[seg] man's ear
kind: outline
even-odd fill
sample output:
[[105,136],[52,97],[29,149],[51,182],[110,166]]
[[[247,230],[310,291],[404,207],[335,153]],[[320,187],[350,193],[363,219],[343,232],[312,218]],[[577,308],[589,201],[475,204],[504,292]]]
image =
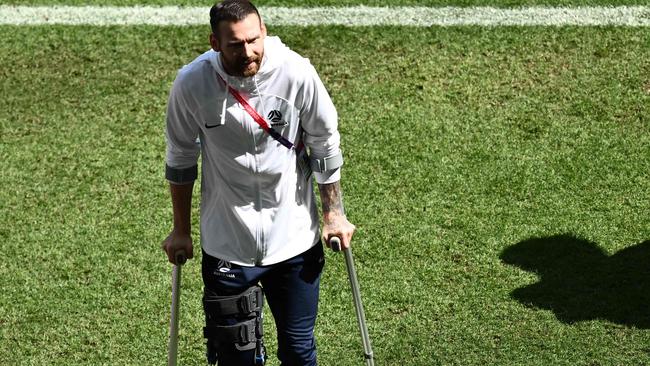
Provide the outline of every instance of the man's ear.
[[221,52],[220,43],[217,36],[213,33],[210,33],[209,40],[210,40],[210,44],[212,48],[215,52]]
[[262,36],[264,39],[267,35],[267,29],[265,24],[262,20],[261,22],[261,26]]

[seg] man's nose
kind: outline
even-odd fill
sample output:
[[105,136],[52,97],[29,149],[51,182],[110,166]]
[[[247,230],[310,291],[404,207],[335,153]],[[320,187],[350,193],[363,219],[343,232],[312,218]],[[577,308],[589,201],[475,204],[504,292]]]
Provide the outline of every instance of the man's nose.
[[245,54],[246,58],[250,58],[254,56],[254,53],[252,45],[249,43],[245,43],[244,46],[244,56]]

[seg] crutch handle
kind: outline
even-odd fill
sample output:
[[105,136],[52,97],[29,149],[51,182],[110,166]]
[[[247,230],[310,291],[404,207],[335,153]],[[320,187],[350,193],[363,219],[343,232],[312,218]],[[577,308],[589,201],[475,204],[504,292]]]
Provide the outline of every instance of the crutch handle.
[[341,241],[339,237],[334,236],[329,239],[329,243],[331,248],[334,252],[340,252],[341,250]]
[[187,259],[184,251],[180,250],[175,253],[175,261],[177,265],[182,265],[186,263]]

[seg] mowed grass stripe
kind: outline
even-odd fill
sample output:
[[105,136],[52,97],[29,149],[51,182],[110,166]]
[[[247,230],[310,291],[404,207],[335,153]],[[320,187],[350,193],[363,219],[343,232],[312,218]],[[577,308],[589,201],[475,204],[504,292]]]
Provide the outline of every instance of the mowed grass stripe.
[[[621,26],[644,27],[650,26],[650,6],[586,7],[530,7],[514,8],[476,7],[376,7],[354,6],[352,7],[313,7],[307,8],[261,7],[260,11],[268,24],[298,26],[326,25],[363,26],[561,26]],[[0,6],[0,24],[19,25],[65,24],[70,25],[156,25],[167,26],[208,24],[208,8],[204,7],[150,6],[118,7],[80,6],[6,6]]]
[[[640,254],[630,267],[611,267],[613,257],[631,247],[648,254],[646,243],[650,237],[650,72],[650,28],[601,27],[447,28],[370,27],[362,30],[346,27],[272,27],[268,30],[314,63],[338,108],[346,162],[342,181],[347,213],[356,226],[354,253],[377,365],[501,365],[505,366],[650,365],[650,329],[646,304],[650,304],[646,256]],[[0,39],[0,159],[2,166],[0,201],[0,246],[6,260],[0,262],[0,365],[165,365],[168,332],[171,270],[158,246],[171,227],[171,207],[164,175],[164,125],[166,98],[178,68],[207,49],[204,25],[192,27],[3,26]],[[364,363],[343,257],[326,250],[317,332],[319,365],[356,366]],[[197,257],[184,267],[179,364],[204,365],[201,263]],[[555,238],[563,234],[587,240],[610,255],[606,259],[600,250],[528,252],[529,270],[500,259],[534,238]],[[271,366],[278,366],[275,331],[271,317],[264,318]],[[195,254],[200,257],[198,222],[199,187],[197,182],[194,203]],[[555,256],[571,267],[539,266]],[[552,274],[558,281],[548,282],[537,270]],[[625,318],[627,326],[609,319]]]

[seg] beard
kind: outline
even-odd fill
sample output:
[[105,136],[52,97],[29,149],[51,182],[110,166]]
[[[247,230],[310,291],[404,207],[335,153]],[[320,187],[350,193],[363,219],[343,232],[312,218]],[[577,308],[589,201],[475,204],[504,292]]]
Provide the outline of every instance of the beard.
[[222,62],[224,66],[225,71],[229,74],[233,76],[244,77],[249,77],[255,75],[259,70],[261,66],[262,56],[256,56],[248,59],[227,60],[224,58],[222,58]]

